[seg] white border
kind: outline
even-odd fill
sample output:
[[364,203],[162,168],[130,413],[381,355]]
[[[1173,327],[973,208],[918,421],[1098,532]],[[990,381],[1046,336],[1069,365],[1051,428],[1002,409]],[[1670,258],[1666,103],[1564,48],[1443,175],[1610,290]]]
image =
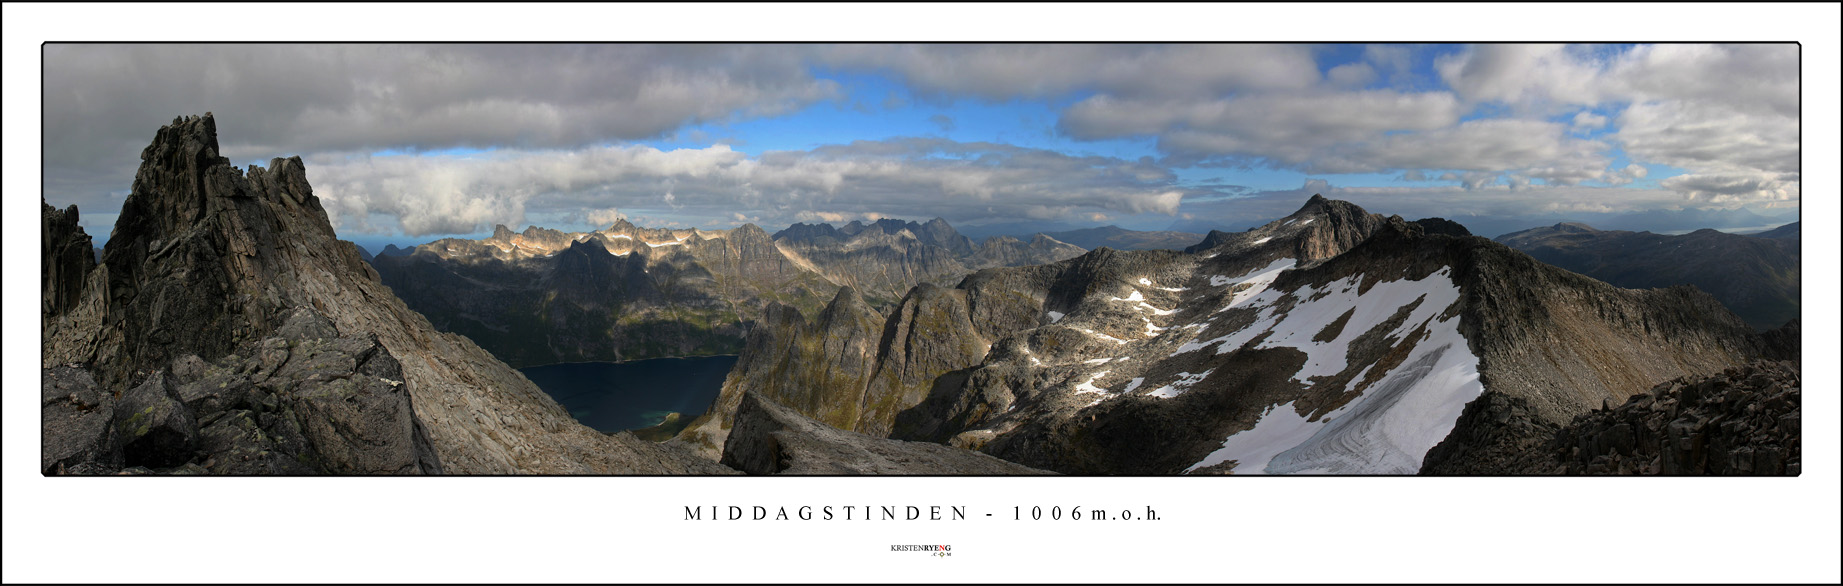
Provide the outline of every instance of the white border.
[[[28,5],[4,6],[4,402],[4,581],[700,581],[841,582],[864,581],[1312,581],[1839,581],[1837,312],[1838,304],[1838,5],[874,5]],[[1803,476],[1795,479],[1285,479],[715,479],[643,478],[56,480],[37,476],[35,247],[33,243],[39,138],[39,42],[59,40],[1282,40],[1795,40],[1803,42],[1805,232],[1808,356]],[[1166,521],[1141,524],[1045,522],[684,522],[680,507],[693,504],[960,504],[1004,516],[1013,505],[1155,506]],[[952,544],[953,558],[888,552],[888,544]]]

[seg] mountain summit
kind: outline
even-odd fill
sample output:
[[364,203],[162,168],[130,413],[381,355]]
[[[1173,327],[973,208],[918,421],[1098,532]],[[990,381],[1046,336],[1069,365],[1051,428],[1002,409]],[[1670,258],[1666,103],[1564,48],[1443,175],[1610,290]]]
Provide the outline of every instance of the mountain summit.
[[[64,307],[64,294],[51,297],[63,311],[44,325],[45,472],[103,473],[121,469],[181,473],[723,473],[729,470],[623,434],[609,437],[581,425],[532,383],[461,336],[440,333],[390,293],[350,243],[337,240],[298,158],[274,159],[269,166],[239,170],[219,154],[216,121],[210,116],[180,118],[161,128],[142,154],[142,164],[102,257],[74,306]],[[82,265],[61,255],[49,260],[67,272]]]

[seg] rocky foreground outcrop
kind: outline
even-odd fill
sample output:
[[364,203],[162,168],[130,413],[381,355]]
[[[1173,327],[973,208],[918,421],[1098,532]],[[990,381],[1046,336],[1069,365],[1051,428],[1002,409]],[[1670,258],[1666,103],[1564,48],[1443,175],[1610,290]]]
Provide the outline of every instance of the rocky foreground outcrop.
[[70,367],[47,368],[43,377],[44,442],[41,466],[46,474],[90,474],[111,472],[124,467],[169,472],[194,471],[217,474],[436,474],[444,471],[405,390],[400,362],[373,337],[342,337],[332,323],[308,308],[299,308],[274,336],[252,342],[210,364],[191,354],[175,360],[170,368],[152,372],[116,399],[82,369]]
[[1798,475],[1801,468],[1801,376],[1796,362],[1758,361],[1709,375],[1682,377],[1662,383],[1615,406],[1606,405],[1576,417],[1564,427],[1527,416],[1524,402],[1492,393],[1468,406],[1450,437],[1428,453],[1421,473],[1439,475],[1490,474]]
[[[209,115],[179,119],[160,129],[148,147],[99,266],[88,272],[78,303],[45,320],[43,355],[46,473],[102,473],[120,466],[165,472],[288,473],[730,473],[734,471],[676,449],[638,440],[629,434],[604,435],[582,425],[527,379],[462,336],[441,333],[390,293],[349,242],[338,241],[298,158],[274,159],[267,168],[238,169],[219,153],[215,119]],[[67,268],[79,263],[58,254],[46,260]]]
[[837,429],[814,420],[752,393],[743,393],[734,414],[734,425],[722,455],[721,463],[754,475],[780,474],[791,475],[809,474],[830,475],[893,474],[1027,475],[1047,473],[978,453],[933,443],[883,439]]

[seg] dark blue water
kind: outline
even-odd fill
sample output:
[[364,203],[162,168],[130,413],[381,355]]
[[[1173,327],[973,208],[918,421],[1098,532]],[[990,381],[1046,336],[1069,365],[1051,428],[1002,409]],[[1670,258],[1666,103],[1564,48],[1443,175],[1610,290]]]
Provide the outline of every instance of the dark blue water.
[[736,356],[669,358],[620,362],[569,363],[525,368],[520,371],[568,410],[578,421],[599,431],[610,432],[647,427],[660,424],[669,412],[679,412],[689,419],[703,414],[719,393],[724,378],[737,360]]

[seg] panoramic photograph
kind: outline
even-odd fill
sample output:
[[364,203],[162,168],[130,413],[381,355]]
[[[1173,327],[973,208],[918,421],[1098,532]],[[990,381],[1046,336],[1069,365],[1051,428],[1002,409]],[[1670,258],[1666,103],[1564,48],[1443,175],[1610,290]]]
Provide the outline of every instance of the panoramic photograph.
[[50,42],[42,45],[41,476],[565,475],[1566,476],[1801,475],[1801,44],[1067,44],[339,44]]

